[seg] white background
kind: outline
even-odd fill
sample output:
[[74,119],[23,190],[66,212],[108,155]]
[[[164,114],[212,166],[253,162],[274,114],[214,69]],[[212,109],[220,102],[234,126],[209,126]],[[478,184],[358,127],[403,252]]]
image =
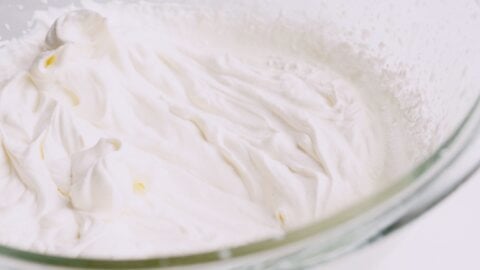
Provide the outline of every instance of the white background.
[[439,204],[413,222],[384,239],[333,262],[329,265],[325,265],[313,268],[320,270],[326,269],[331,270],[480,270],[480,222],[480,172],[478,172],[472,178]]
[[397,236],[398,240],[386,256],[385,255],[371,270],[428,270],[432,269],[439,270],[476,270],[480,269],[480,218],[480,173],[477,174],[441,203],[399,232]]

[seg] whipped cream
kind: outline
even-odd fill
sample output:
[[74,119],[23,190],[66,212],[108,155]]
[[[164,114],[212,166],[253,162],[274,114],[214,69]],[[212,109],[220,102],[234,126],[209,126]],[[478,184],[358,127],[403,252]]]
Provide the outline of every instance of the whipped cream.
[[181,5],[105,5],[89,4],[88,9],[54,10],[38,13],[36,27],[24,40],[7,44],[1,51],[10,58],[0,59],[0,67],[15,63],[0,76],[0,244],[60,255],[117,258],[134,258],[190,253],[243,244],[261,239],[280,235],[286,231],[325,217],[350,204],[380,186],[390,165],[389,149],[393,147],[382,112],[364,89],[330,65],[295,49],[295,40],[287,38],[274,40],[264,34],[276,32],[275,25],[230,14],[217,14],[205,7]]

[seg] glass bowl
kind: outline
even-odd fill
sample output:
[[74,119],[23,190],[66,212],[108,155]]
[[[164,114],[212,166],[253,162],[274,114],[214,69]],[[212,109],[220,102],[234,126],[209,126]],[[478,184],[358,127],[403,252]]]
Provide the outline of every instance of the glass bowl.
[[[112,269],[296,269],[309,267],[343,259],[344,255],[385,237],[425,212],[467,180],[480,165],[480,139],[478,133],[480,122],[480,62],[480,3],[474,0],[448,1],[408,0],[402,1],[386,0],[381,2],[372,0],[358,1],[317,1],[313,0],[281,1],[267,1],[270,8],[288,17],[289,12],[304,14],[310,18],[308,27],[318,28],[318,34],[333,36],[336,44],[332,50],[341,50],[343,46],[350,46],[363,52],[372,65],[387,67],[408,79],[408,84],[403,85],[416,94],[426,91],[435,91],[435,103],[425,100],[421,116],[431,116],[430,124],[438,131],[433,140],[438,141],[430,156],[413,168],[405,168],[407,172],[387,186],[352,206],[326,219],[289,232],[283,238],[269,239],[242,246],[210,252],[174,257],[150,258],[142,260],[104,260],[84,258],[70,258],[39,254],[0,245],[0,267],[10,269],[72,269],[77,268]],[[78,1],[47,1],[14,0],[0,2],[0,42],[22,36],[28,28],[27,24],[35,10],[74,3]],[[260,15],[259,10],[254,10],[251,3],[238,3],[232,0],[221,1],[203,0],[207,4],[217,3],[220,11],[233,8]],[[352,64],[352,75],[361,73],[354,64],[339,61],[343,64]],[[335,57],[327,50],[322,57]],[[379,70],[379,75],[384,76],[388,75]]]

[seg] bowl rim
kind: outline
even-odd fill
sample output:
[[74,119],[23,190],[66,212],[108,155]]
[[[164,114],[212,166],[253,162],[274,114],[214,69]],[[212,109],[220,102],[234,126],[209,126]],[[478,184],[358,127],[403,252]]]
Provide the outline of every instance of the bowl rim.
[[[446,165],[450,164],[462,154],[474,137],[475,131],[480,130],[480,95],[478,95],[470,109],[458,126],[434,152],[403,176],[398,178],[388,185],[374,192],[357,203],[342,210],[325,219],[288,231],[281,237],[269,238],[230,248],[223,248],[211,251],[191,254],[140,259],[127,259],[113,260],[82,257],[78,258],[33,252],[0,244],[0,258],[6,258],[26,263],[34,263],[47,266],[74,268],[107,269],[138,269],[163,268],[200,265],[212,263],[226,262],[286,247],[313,237],[330,233],[335,230],[342,230],[340,226],[353,221],[364,214],[374,210],[380,206],[390,203],[385,211],[394,207],[398,206],[398,197],[414,184],[422,176],[433,168],[437,174],[441,174],[446,167],[432,168],[441,161],[447,161]],[[428,206],[415,215],[408,212],[390,222],[388,234],[397,228],[410,222],[447,196],[453,190],[445,190],[440,196],[429,198]],[[444,152],[457,142],[462,135],[468,135],[467,139],[458,146],[452,156],[445,156]],[[480,167],[480,163],[477,163],[471,171],[463,171],[464,175],[457,182],[458,186],[465,181],[472,171]],[[415,195],[419,187],[409,191],[409,195]],[[425,185],[432,183],[435,179],[430,177]],[[363,223],[373,220],[375,217],[368,217]],[[469,126],[474,126],[473,130],[468,130]],[[480,162],[480,154],[477,158]]]

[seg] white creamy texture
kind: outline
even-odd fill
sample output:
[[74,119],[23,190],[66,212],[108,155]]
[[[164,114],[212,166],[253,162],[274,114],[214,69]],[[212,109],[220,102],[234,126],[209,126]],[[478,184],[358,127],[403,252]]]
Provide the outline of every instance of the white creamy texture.
[[[92,5],[88,8],[67,12],[52,23],[61,11],[39,12],[36,30],[26,38],[3,48],[0,66],[4,68],[0,83],[0,243],[36,251],[73,256],[128,258],[190,253],[246,243],[280,234],[285,231],[325,217],[371,192],[388,174],[383,168],[395,167],[387,156],[395,147],[382,115],[365,92],[328,65],[299,55],[273,42],[263,42],[263,36],[239,42],[222,33],[241,30],[229,26],[238,19],[235,15],[211,18],[206,11],[177,7],[171,10],[146,5],[124,9],[118,6]],[[209,32],[172,23],[193,18],[199,22],[211,20],[217,28]]]

